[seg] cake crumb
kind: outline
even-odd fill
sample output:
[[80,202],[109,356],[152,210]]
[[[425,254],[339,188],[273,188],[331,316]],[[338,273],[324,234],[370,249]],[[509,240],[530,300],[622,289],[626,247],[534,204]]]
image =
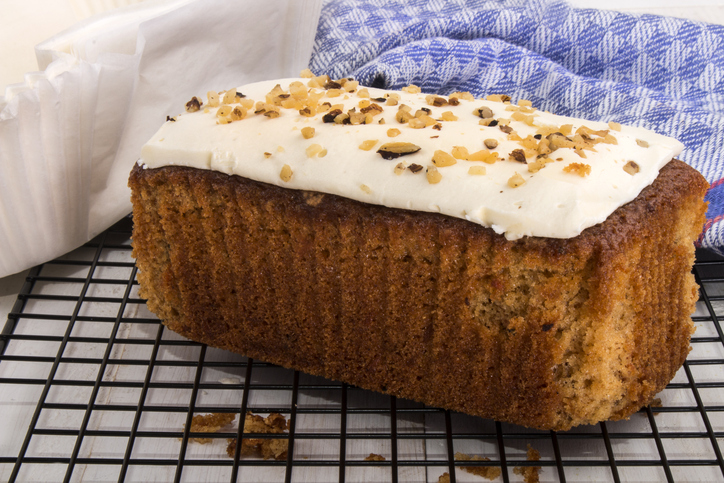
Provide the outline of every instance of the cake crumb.
[[[240,453],[241,456],[254,456],[261,457],[265,460],[272,459],[279,460],[283,460],[287,458],[288,443],[288,439],[249,439],[243,438]],[[289,429],[289,422],[285,417],[277,413],[271,413],[266,418],[249,412],[245,416],[244,433],[281,434]],[[227,455],[233,459],[237,446],[237,438],[228,438]]]
[[[515,467],[513,470],[514,473],[523,477],[525,483],[540,483],[539,472],[542,467],[536,466],[527,466],[525,467]],[[527,447],[527,461],[540,461],[540,453],[528,444]]]
[[372,453],[371,453],[363,460],[366,461],[386,461],[386,458],[380,455]]
[[[500,476],[502,472],[501,468],[496,466],[471,466],[469,467],[459,467],[464,471],[487,479],[492,481]],[[459,452],[455,454],[455,461],[491,461],[488,457],[472,456]]]
[[[193,417],[191,423],[189,432],[215,433],[232,423],[236,416],[234,413],[212,413],[203,415],[200,414]],[[213,438],[189,438],[189,441],[201,444],[207,444],[212,442]]]

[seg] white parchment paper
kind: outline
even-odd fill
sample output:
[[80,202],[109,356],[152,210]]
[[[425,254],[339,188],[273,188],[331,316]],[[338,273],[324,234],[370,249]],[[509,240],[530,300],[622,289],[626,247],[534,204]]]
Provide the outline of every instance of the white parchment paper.
[[24,83],[8,87],[0,104],[0,278],[60,256],[87,241],[130,212],[130,193],[127,178],[143,144],[167,118],[179,114],[192,96],[204,96],[208,90],[223,90],[259,80],[296,76],[309,62],[322,0],[178,0],[150,2],[93,18],[39,45],[36,49],[40,72],[26,74]]

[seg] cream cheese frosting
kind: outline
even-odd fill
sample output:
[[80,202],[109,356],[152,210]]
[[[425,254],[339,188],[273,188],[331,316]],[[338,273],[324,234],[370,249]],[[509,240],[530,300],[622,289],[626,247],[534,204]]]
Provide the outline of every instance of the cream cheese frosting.
[[[214,170],[288,188],[321,192],[394,208],[440,213],[483,225],[512,240],[526,236],[569,238],[606,219],[614,210],[633,199],[656,178],[660,169],[683,150],[683,145],[675,140],[641,128],[574,119],[536,110],[526,101],[511,102],[504,96],[476,99],[466,93],[437,96],[425,94],[412,86],[403,92],[364,88],[351,81],[332,82],[322,77],[259,82],[206,98],[196,112],[186,112],[166,122],[142,149],[139,163],[146,167],[183,166]],[[389,143],[412,153],[394,157],[399,150]]]

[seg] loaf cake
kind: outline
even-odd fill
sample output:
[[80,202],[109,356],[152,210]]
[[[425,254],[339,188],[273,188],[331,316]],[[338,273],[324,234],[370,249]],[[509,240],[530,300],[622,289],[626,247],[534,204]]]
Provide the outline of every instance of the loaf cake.
[[665,388],[688,354],[697,289],[692,273],[694,242],[704,223],[706,182],[693,168],[675,159],[683,147],[677,141],[634,127],[565,118],[535,109],[529,102],[496,95],[478,100],[466,92],[442,96],[421,93],[414,85],[397,92],[361,87],[353,80],[310,77],[259,83],[192,99],[183,114],[169,119],[143,148],[130,176],[134,217],[133,250],[139,270],[140,294],[168,328],[190,339],[271,363],[439,407],[535,428],[560,430],[631,415]]

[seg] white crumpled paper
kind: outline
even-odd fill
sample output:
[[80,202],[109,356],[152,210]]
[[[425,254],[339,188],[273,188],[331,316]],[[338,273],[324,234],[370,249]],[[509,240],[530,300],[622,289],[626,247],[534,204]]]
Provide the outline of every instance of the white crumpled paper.
[[9,86],[0,104],[0,278],[62,255],[84,243],[129,213],[131,209],[127,178],[142,146],[169,116],[178,115],[192,96],[204,96],[208,90],[222,90],[259,80],[295,76],[308,65],[322,1],[280,0],[178,0],[143,4],[92,19],[35,47],[41,72],[26,74],[24,84]]

